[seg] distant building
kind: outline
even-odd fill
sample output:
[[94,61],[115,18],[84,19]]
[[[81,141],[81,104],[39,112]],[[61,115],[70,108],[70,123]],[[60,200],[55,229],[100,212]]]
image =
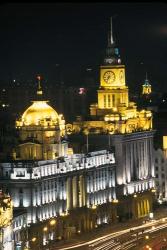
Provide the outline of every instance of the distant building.
[[147,72],[146,74],[146,78],[144,84],[142,86],[142,94],[145,95],[150,95],[152,92],[151,83],[150,85],[149,81],[147,77]]
[[75,119],[77,115],[81,115],[84,117],[86,116],[88,111],[89,95],[89,89],[82,86],[81,87],[69,86],[64,85],[66,84],[62,84],[60,85],[54,86],[50,86],[48,91],[48,95],[50,98],[51,102],[56,108],[59,112],[63,114],[67,122],[71,121],[70,122],[74,120]]
[[161,148],[155,149],[154,153],[155,169],[155,181],[156,193],[156,197],[160,204],[165,201],[167,201],[167,136],[163,136],[163,148]]

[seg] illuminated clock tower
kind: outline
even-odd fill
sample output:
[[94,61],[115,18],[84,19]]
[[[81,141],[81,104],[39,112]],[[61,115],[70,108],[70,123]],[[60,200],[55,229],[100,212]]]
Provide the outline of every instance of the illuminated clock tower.
[[100,67],[100,84],[98,92],[98,104],[95,106],[92,105],[90,108],[90,114],[93,116],[100,116],[104,117],[106,115],[113,114],[111,113],[119,111],[121,110],[117,107],[123,107],[127,108],[129,105],[128,91],[128,87],[126,86],[125,77],[125,65],[122,64],[118,49],[115,45],[115,43],[113,39],[112,28],[112,18],[111,21],[111,27],[109,36],[108,41],[108,45],[106,49],[104,58],[103,63]]
[[[125,66],[121,62],[119,51],[113,40],[112,29],[112,22],[111,24],[110,34],[107,47],[102,65],[100,67],[100,85],[97,91],[98,95],[98,102],[90,105],[90,119],[85,121],[83,120],[76,120],[70,128],[70,133],[81,134],[86,135],[81,146],[85,143],[85,147],[88,153],[90,148],[109,148],[113,147],[115,152],[116,164],[116,191],[119,202],[118,205],[119,206],[118,213],[119,216],[126,216],[128,214],[129,218],[139,218],[149,214],[152,209],[152,197],[151,190],[154,186],[154,174],[153,151],[153,138],[154,132],[152,129],[152,115],[151,111],[137,109],[136,103],[129,100],[128,91],[125,78]],[[81,136],[77,141],[81,140]]]
[[100,88],[98,91],[98,108],[101,109],[108,109],[112,110],[112,109],[116,111],[117,107],[121,104],[124,104],[127,108],[128,104],[128,88],[125,83],[125,66],[121,64],[121,61],[118,48],[115,47],[115,42],[113,41],[112,28],[112,18],[111,20],[111,28],[109,38],[108,40],[108,44],[105,55],[103,65],[100,66]]

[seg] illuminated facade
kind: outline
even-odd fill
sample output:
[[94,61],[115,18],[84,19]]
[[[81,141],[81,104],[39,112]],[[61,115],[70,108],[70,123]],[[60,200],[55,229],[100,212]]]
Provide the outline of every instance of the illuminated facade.
[[[35,237],[40,238],[40,244],[46,245],[49,240],[54,240],[58,238],[68,238],[77,233],[92,230],[101,224],[115,222],[117,214],[117,201],[115,187],[115,158],[113,152],[106,150],[101,150],[87,154],[74,154],[68,147],[65,137],[65,122],[59,114],[44,101],[42,99],[42,91],[39,83],[37,94],[38,100],[33,102],[33,104],[27,109],[16,123],[16,127],[19,133],[19,137],[21,142],[18,147],[13,153],[13,162],[0,163],[0,177],[1,187],[5,190],[10,193],[13,201],[14,210],[21,213],[14,218],[13,229],[16,246],[31,247],[31,238]],[[43,231],[44,226],[53,216],[56,221],[56,225],[52,234],[48,234]],[[31,230],[28,229],[31,224]]]
[[[152,115],[151,111],[144,110],[138,111],[135,103],[129,101],[128,88],[126,85],[125,74],[125,65],[121,64],[121,61],[118,49],[115,45],[112,34],[112,24],[111,27],[111,32],[103,63],[100,67],[100,85],[97,93],[98,103],[90,105],[90,120],[84,121],[81,119],[67,125],[67,130],[68,134],[71,134],[71,143],[73,134],[86,134],[88,138],[88,142],[91,143],[91,138],[92,134],[97,135],[93,143],[96,144],[99,136],[102,140],[106,137],[108,137],[110,141],[110,147],[115,147],[116,167],[116,181],[118,198],[120,201],[120,216],[130,214],[135,218],[144,216],[152,210],[152,195],[150,191],[154,186],[154,175],[153,146],[153,138],[154,132],[152,129]],[[99,142],[98,146],[103,142]]]
[[[1,166],[3,169],[1,173],[1,183],[3,183],[3,189],[8,189],[12,198],[15,211],[16,210],[25,209],[26,213],[15,218],[14,223],[15,241],[17,242],[21,241],[20,230],[31,223],[36,223],[49,220],[49,219],[55,217],[61,224],[65,216],[66,220],[62,226],[64,226],[56,232],[56,235],[62,237],[68,237],[73,227],[75,234],[78,230],[82,232],[91,230],[100,224],[112,222],[116,221],[116,208],[115,203],[116,199],[115,184],[115,159],[113,153],[106,150],[89,153],[89,155],[81,154],[75,154],[65,157],[60,157],[55,160],[39,161],[15,161],[12,163],[2,163]],[[43,244],[46,244],[45,235],[43,239]],[[64,231],[66,227],[66,232]]]
[[167,201],[167,136],[163,136],[163,149],[159,148],[156,150],[154,150],[154,154],[155,170],[155,177],[156,193],[156,197],[158,201],[160,204],[165,201]]
[[18,149],[13,154],[15,159],[34,160],[46,159],[44,160],[54,159],[58,156],[63,156],[67,154],[67,142],[61,143],[61,142],[65,135],[65,121],[62,114],[59,115],[48,103],[48,101],[43,100],[43,95],[40,83],[40,76],[38,80],[37,100],[32,102],[34,103],[23,113],[20,119],[16,121],[16,127],[19,132],[19,138],[21,142]]
[[100,130],[101,133],[108,133],[112,134],[119,133],[123,134],[138,131],[144,131],[152,129],[152,115],[151,111],[144,110],[138,111],[135,103],[129,101],[128,91],[128,87],[126,86],[125,73],[125,65],[121,64],[121,61],[118,49],[113,41],[112,35],[111,33],[111,38],[108,43],[108,45],[104,59],[103,65],[100,66],[100,85],[98,91],[98,103],[90,105],[90,112],[91,120],[82,122],[77,121],[73,123],[72,129],[75,133],[82,131],[92,132],[97,132]]
[[13,219],[13,204],[10,197],[0,191],[0,249],[8,250],[9,249],[14,250],[13,233],[12,221]]

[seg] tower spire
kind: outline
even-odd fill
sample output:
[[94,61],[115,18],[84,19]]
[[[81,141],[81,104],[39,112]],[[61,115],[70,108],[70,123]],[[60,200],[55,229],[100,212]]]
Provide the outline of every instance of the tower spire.
[[43,92],[41,86],[41,76],[37,76],[38,81],[38,85],[37,94],[38,96],[42,96]]
[[148,75],[146,70],[146,81],[148,81]]
[[121,63],[121,61],[119,53],[119,49],[117,48],[113,38],[113,30],[112,19],[114,18],[110,17],[110,28],[108,34],[108,45],[105,52],[104,61],[105,65],[107,65],[111,64],[116,65]]
[[114,43],[113,36],[113,32],[112,21],[112,17],[110,17],[110,42],[112,46]]

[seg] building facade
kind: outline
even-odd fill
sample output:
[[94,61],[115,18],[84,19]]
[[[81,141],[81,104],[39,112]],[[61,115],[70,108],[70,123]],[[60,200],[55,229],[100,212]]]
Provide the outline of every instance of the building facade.
[[[152,194],[151,189],[154,188],[154,178],[153,141],[154,132],[152,129],[152,115],[151,111],[145,110],[138,110],[137,106],[134,102],[130,102],[129,97],[128,86],[126,85],[125,70],[125,65],[122,64],[118,49],[113,41],[112,28],[112,24],[109,38],[110,37],[102,65],[100,67],[100,85],[97,94],[97,103],[90,105],[90,119],[86,120],[80,119],[73,122],[73,124],[68,124],[67,132],[71,135],[71,143],[73,143],[73,137],[75,137],[82,134],[87,136],[87,145],[86,149],[88,149],[88,144],[95,144],[99,146],[103,143],[103,147],[113,147],[115,151],[116,163],[116,188],[119,201],[120,211],[120,215],[125,217],[127,213],[132,217],[136,218],[144,216],[152,210]],[[94,142],[91,142],[92,135],[94,135]],[[81,146],[78,141],[78,147],[82,147]],[[103,142],[99,138],[104,138]],[[107,142],[105,146],[104,140]]]
[[162,204],[162,203],[167,201],[167,136],[163,136],[163,147],[154,150],[154,154],[155,170],[155,178],[156,194],[156,198],[159,203]]
[[[33,248],[32,244],[37,238],[41,248],[49,242],[57,239],[68,238],[77,233],[84,232],[92,230],[102,224],[116,222],[117,216],[116,180],[115,160],[114,153],[110,150],[101,150],[84,154],[73,154],[73,150],[69,148],[66,138],[65,125],[65,121],[62,115],[58,115],[56,111],[43,99],[42,91],[39,78],[37,96],[37,100],[27,109],[16,123],[20,144],[13,151],[13,160],[9,162],[4,162],[0,164],[0,178],[1,188],[10,194],[13,202],[15,216],[13,222],[14,239],[17,249],[28,247]],[[55,226],[51,233],[46,231],[47,223],[54,218]]]
[[0,192],[0,249],[4,249],[5,250],[9,249],[14,250],[13,231],[12,223],[13,215],[13,204],[11,200],[10,196],[2,192],[2,189]]
[[[15,241],[18,243],[23,241],[21,234],[22,229],[26,228],[30,225],[45,222],[52,218],[56,218],[59,223],[59,227],[55,231],[54,237],[70,237],[71,232],[82,232],[91,230],[103,223],[115,222],[117,214],[115,203],[117,203],[115,187],[115,161],[114,154],[106,150],[89,153],[89,155],[82,154],[60,157],[55,160],[39,161],[14,161],[11,163],[1,163],[1,184],[4,190],[10,192],[13,202],[14,209],[20,211],[24,209],[24,213],[14,219],[14,223]],[[47,244],[46,233],[43,236],[43,244]],[[50,240],[54,239],[52,234]],[[40,228],[43,230],[44,226]]]

